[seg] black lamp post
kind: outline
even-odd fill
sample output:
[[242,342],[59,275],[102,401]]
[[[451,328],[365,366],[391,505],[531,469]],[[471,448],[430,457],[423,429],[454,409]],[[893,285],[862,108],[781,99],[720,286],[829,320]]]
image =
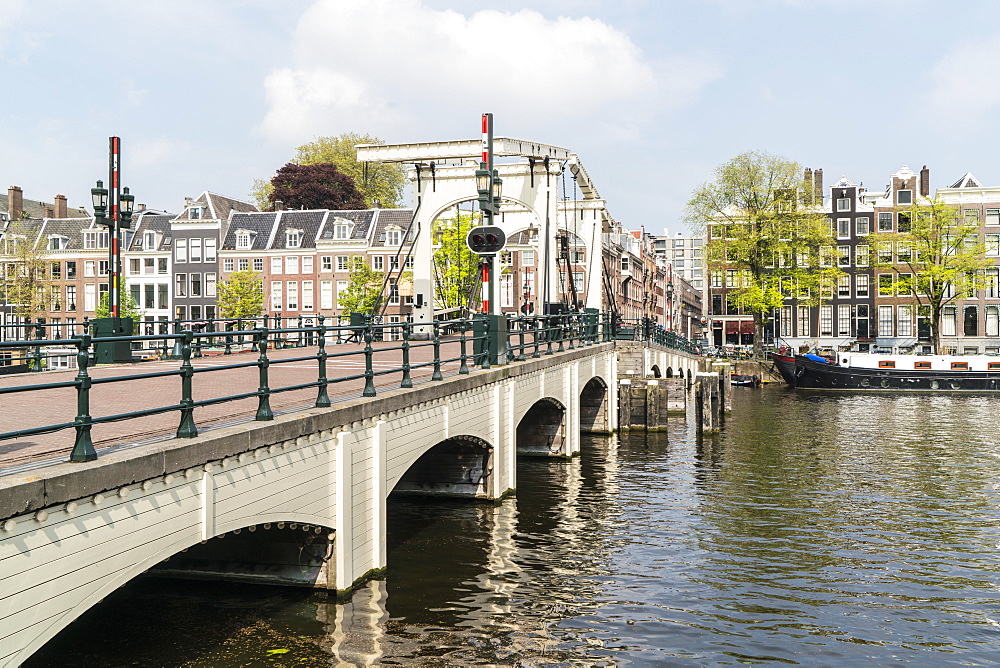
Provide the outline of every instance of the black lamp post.
[[109,243],[109,298],[108,303],[111,317],[117,320],[120,316],[120,297],[122,269],[121,264],[120,233],[121,229],[130,229],[134,206],[134,196],[130,194],[128,186],[124,188],[116,208],[113,204],[109,213],[109,190],[105,188],[102,180],[97,180],[95,188],[91,188],[92,202],[94,207],[95,223],[108,227]]

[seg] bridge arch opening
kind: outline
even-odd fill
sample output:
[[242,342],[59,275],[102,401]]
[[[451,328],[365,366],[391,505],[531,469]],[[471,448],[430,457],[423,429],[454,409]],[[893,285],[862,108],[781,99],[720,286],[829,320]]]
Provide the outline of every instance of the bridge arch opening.
[[543,398],[532,405],[519,422],[516,431],[516,448],[518,455],[535,456],[550,456],[563,454],[566,441],[566,408],[558,401],[551,398]]
[[580,426],[582,432],[592,432],[605,433],[610,431],[608,423],[608,388],[604,380],[599,377],[594,377],[588,381],[581,391],[580,400]]
[[489,496],[493,462],[493,447],[483,439],[469,435],[459,435],[444,440],[423,453],[403,474],[392,490],[392,494],[404,494],[438,496],[453,496],[485,498]]
[[654,364],[651,369],[651,371],[653,378],[660,378],[661,376],[661,372],[659,366]]
[[666,378],[673,378],[674,376],[673,368],[668,366],[666,370]]

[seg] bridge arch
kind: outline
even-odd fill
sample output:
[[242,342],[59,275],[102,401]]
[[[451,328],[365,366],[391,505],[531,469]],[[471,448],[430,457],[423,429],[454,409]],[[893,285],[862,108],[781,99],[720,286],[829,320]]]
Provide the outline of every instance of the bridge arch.
[[553,397],[544,397],[531,405],[518,422],[516,433],[516,450],[518,455],[539,456],[563,455],[566,442],[566,408],[563,403]]
[[449,437],[426,450],[410,464],[391,488],[390,493],[444,496],[470,496],[484,498],[489,495],[493,466],[494,448],[485,439],[472,435],[464,434]]
[[609,403],[608,386],[604,379],[599,376],[595,376],[586,383],[581,391],[580,398],[580,425],[581,431],[606,433],[611,431],[608,420],[609,412]]

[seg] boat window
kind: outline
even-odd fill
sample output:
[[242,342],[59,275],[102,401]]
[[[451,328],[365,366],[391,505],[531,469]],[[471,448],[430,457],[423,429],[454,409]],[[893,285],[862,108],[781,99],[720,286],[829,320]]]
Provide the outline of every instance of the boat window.
[[1000,362],[989,362],[988,365],[988,370],[1000,370]]
[[919,361],[914,363],[914,369],[931,369],[931,363],[928,361]]
[[951,370],[968,370],[969,367],[967,362],[951,362]]
[[895,361],[881,360],[878,363],[879,368],[895,368]]

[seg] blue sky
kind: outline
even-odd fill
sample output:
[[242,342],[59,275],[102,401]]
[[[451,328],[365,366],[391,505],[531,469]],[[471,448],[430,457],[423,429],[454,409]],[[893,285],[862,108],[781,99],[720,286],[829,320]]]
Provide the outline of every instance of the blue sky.
[[930,0],[553,0],[493,3],[470,0],[162,0],[153,3],[116,0],[0,0],[0,58],[6,103],[0,110],[0,188],[18,184],[32,200],[67,194],[71,206],[87,205],[93,181],[106,175],[107,136],[123,137],[123,182],[148,206],[177,211],[185,198],[207,190],[246,198],[254,178],[269,177],[312,137],[356,131],[396,142],[475,138],[481,111],[494,112],[496,134],[559,145],[578,152],[616,220],[655,233],[684,231],[679,219],[693,187],[711,178],[713,168],[743,150],[766,150],[824,170],[827,185],[844,176],[878,190],[901,165],[930,166],[932,188],[947,186],[970,170],[985,184],[1000,184],[1000,165],[994,158],[1000,101],[1000,2],[972,0],[956,5]]

